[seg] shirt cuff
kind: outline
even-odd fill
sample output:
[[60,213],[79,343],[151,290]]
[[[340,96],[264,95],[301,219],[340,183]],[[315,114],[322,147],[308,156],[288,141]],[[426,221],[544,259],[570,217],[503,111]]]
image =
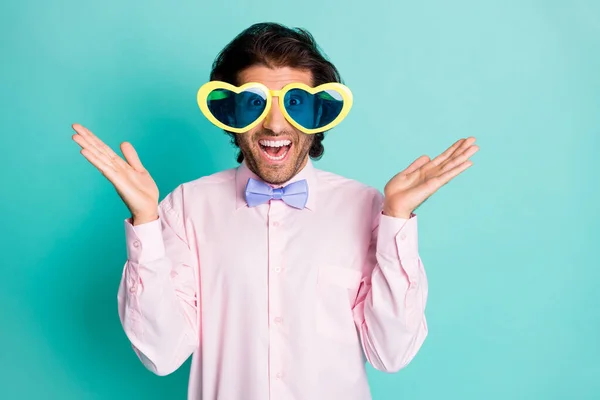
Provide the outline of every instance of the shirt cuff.
[[156,260],[165,256],[165,250],[161,226],[161,219],[159,218],[153,221],[134,226],[131,218],[127,218],[124,222],[126,234],[126,244],[128,260],[135,263],[144,263]]
[[[413,213],[409,219],[397,218],[381,214],[377,243],[377,253],[381,254],[387,259],[400,259],[403,267],[413,263],[404,263],[403,261],[416,259],[419,257],[418,250],[417,216]],[[412,274],[408,271],[409,275]]]

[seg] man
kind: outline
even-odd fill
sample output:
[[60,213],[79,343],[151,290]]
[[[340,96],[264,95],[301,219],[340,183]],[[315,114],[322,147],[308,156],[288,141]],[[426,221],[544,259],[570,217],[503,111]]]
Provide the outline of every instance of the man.
[[[216,124],[225,128],[239,149],[238,167],[182,184],[159,203],[159,191],[129,142],[121,145],[124,161],[87,129],[75,123],[73,139],[82,147],[81,153],[111,181],[133,215],[125,221],[127,257],[118,296],[119,313],[124,330],[144,365],[159,376],[174,372],[193,353],[188,399],[301,400],[363,400],[371,398],[365,371],[366,360],[379,371],[396,372],[411,361],[427,336],[426,318],[427,281],[418,251],[416,208],[434,192],[471,165],[470,157],[478,150],[473,138],[461,139],[433,160],[423,155],[387,183],[383,195],[366,185],[314,168],[311,160],[323,155],[323,129],[333,125],[348,108],[352,97],[341,83],[337,69],[322,56],[309,33],[275,24],[256,24],[240,34],[216,57],[209,84],[198,91],[200,109]],[[324,84],[328,89],[314,94],[308,90]]]

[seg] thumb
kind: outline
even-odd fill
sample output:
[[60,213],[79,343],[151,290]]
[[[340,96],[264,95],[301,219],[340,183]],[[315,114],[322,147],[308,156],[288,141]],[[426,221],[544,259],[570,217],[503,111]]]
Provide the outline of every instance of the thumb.
[[137,153],[132,144],[128,142],[123,142],[120,146],[122,152],[127,162],[136,170],[140,172],[144,172],[145,168],[141,162]]

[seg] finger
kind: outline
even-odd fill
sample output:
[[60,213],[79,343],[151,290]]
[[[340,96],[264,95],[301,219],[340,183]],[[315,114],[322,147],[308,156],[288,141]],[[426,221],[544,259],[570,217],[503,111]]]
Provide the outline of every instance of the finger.
[[102,141],[88,129],[83,126],[79,124],[73,124],[73,128],[79,133],[83,136],[100,151],[102,152],[112,160],[116,163],[119,163],[119,159],[123,163],[125,162],[107,145]]
[[132,144],[128,142],[123,142],[120,147],[123,154],[127,162],[136,170],[140,172],[146,171],[143,165],[140,160],[138,155]]
[[474,144],[476,139],[474,137],[470,137],[466,139],[465,139],[463,143],[445,160],[441,163],[440,162],[440,167],[444,167],[444,164],[451,162],[454,159],[459,157],[469,150]]
[[115,169],[109,164],[108,164],[87,148],[83,148],[80,152],[86,159],[114,184],[115,179],[117,174]]
[[465,139],[463,138],[455,142],[455,143],[442,153],[429,162],[425,167],[424,165],[424,169],[429,169],[434,167],[440,164],[448,158],[464,143]]
[[438,165],[442,165],[443,163],[447,162],[463,152],[464,152],[464,150],[470,146],[470,144],[474,143],[475,138],[471,137],[465,139],[463,139],[459,146],[450,154],[445,159],[441,161]]
[[87,142],[100,152],[104,152],[99,144],[99,139],[94,135],[86,128],[79,124],[73,124],[72,126],[75,131],[82,137],[86,139]]
[[475,154],[480,148],[476,145],[471,145],[464,150],[461,154],[454,157],[450,159],[440,167],[440,174],[444,173],[450,170],[456,166],[461,164],[467,160]]
[[436,190],[440,187],[446,184],[451,180],[464,171],[473,165],[472,160],[467,160],[439,176],[432,179],[434,186],[437,186]]
[[419,157],[404,170],[404,173],[409,174],[417,170],[430,161],[429,157],[425,155],[424,155],[420,157]]
[[114,165],[113,161],[104,153],[100,151],[97,147],[92,144],[83,136],[77,133],[71,137],[80,147],[93,155],[97,159],[101,160],[105,164],[110,165]]

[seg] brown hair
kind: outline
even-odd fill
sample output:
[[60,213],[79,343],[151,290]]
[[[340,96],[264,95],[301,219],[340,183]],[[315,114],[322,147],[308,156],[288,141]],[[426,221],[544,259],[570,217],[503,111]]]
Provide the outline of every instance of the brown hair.
[[[210,80],[221,80],[238,86],[238,75],[242,70],[255,65],[263,65],[270,68],[283,67],[288,67],[312,71],[313,86],[331,82],[342,82],[339,72],[333,64],[327,60],[311,34],[307,30],[300,28],[290,28],[277,23],[257,23],[246,29],[235,37],[217,56],[212,66]],[[323,140],[325,133],[316,133],[308,155],[313,159],[320,159],[324,152]],[[236,134],[225,131],[231,136],[233,145],[238,146]],[[243,160],[243,155],[240,151],[236,159],[240,164]]]

